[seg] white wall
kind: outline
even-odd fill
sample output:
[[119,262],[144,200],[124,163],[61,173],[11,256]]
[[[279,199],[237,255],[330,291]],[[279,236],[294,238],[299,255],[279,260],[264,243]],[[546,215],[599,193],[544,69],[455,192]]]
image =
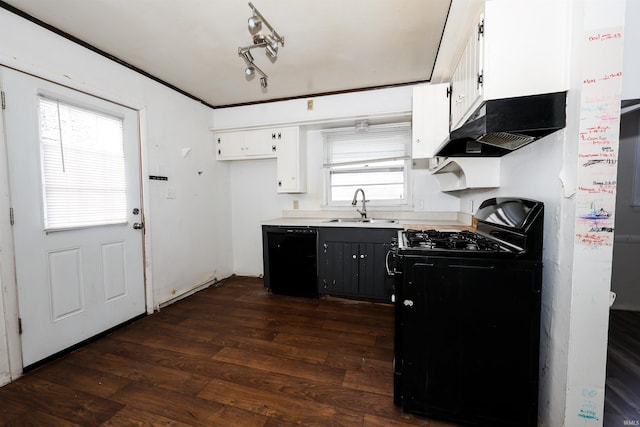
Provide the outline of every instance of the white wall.
[[[232,274],[232,255],[229,249],[231,239],[230,192],[229,166],[214,160],[213,141],[209,129],[212,124],[211,109],[164,86],[12,14],[0,8],[0,63],[140,110],[143,118],[141,131],[142,137],[143,184],[147,242],[147,284],[150,288],[148,306],[152,308],[213,278],[223,278]],[[0,266],[6,319],[0,318],[0,376],[5,365],[2,333],[3,319],[12,326],[8,331],[12,363],[11,370],[15,377],[21,370],[17,328],[13,328],[17,314],[15,285],[6,264],[6,252],[12,250],[11,236],[0,227]],[[9,211],[8,187],[5,179],[0,179],[0,210],[3,222],[5,213]],[[148,180],[148,174],[168,176],[167,182]],[[175,187],[176,199],[165,198],[166,187]],[[6,160],[2,154],[0,170],[6,172]],[[183,149],[191,149],[185,156]],[[6,149],[2,141],[2,153]]]

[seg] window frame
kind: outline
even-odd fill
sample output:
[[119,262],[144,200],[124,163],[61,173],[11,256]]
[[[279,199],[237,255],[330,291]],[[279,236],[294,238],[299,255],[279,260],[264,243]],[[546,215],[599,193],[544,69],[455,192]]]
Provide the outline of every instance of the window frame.
[[[412,169],[413,163],[411,155],[412,142],[411,139],[411,122],[399,122],[386,124],[372,125],[368,128],[374,131],[383,128],[402,127],[407,134],[404,143],[405,156],[394,158],[403,161],[402,169],[404,190],[402,199],[373,199],[367,195],[367,207],[382,208],[387,207],[395,209],[411,208],[412,198]],[[331,179],[332,166],[329,162],[329,152],[327,135],[338,132],[346,134],[363,135],[353,127],[326,129],[322,131],[323,137],[323,175],[324,189],[323,193],[324,203],[324,207],[333,208],[352,207],[351,200],[332,200],[331,197],[332,192]],[[376,163],[381,160],[364,160],[361,162],[347,162],[342,164],[346,166],[350,164]],[[361,203],[360,196],[357,204]]]

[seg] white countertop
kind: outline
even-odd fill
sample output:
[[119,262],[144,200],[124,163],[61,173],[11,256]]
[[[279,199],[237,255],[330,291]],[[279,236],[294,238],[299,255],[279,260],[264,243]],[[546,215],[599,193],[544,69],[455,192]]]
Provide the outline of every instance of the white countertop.
[[370,212],[367,218],[378,219],[392,219],[396,222],[330,222],[336,218],[360,218],[350,212],[342,211],[305,211],[293,210],[283,212],[283,216],[261,222],[261,225],[311,227],[348,227],[371,228],[387,228],[404,229],[415,228],[419,229],[432,228],[465,228],[472,227],[472,215],[456,212]]

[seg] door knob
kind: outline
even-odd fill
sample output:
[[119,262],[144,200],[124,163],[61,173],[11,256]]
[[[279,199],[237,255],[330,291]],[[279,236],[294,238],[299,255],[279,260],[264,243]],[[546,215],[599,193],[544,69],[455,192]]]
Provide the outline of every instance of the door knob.
[[144,225],[143,223],[134,223],[133,225],[133,229],[134,229],[138,230],[143,229]]

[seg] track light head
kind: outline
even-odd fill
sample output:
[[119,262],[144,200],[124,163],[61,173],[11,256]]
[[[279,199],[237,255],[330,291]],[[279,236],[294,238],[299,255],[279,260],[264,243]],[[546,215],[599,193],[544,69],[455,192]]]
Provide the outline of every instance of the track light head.
[[259,16],[255,15],[255,11],[254,10],[254,15],[249,18],[248,21],[248,26],[249,32],[253,35],[257,34],[262,28],[262,20]]
[[271,35],[267,35],[265,41],[266,43],[265,48],[265,52],[267,56],[271,59],[273,59],[277,58],[278,50],[278,40],[274,39],[276,38]]

